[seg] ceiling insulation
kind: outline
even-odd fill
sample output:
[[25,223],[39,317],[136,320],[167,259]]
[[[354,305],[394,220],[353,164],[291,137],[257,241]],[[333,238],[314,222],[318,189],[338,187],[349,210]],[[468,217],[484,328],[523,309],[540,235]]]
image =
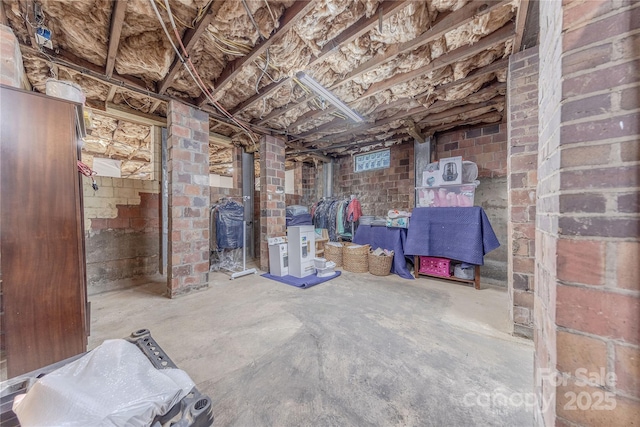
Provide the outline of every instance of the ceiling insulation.
[[[167,99],[177,99],[219,114],[211,118],[210,130],[232,138],[232,144],[256,151],[259,134],[272,133],[310,148],[316,146],[328,155],[347,155],[363,149],[362,144],[380,144],[378,137],[383,137],[390,141],[407,141],[405,119],[412,119],[426,131],[502,120],[505,91],[488,89],[506,81],[507,61],[499,62],[512,53],[515,33],[507,33],[513,27],[521,0],[467,0],[406,1],[386,13],[382,0],[247,0],[212,3],[209,0],[168,0],[178,31],[190,51],[188,56],[213,98],[252,128],[254,134],[250,137],[235,124],[225,123],[218,112],[206,102],[198,86],[175,57],[175,53],[153,10],[151,0],[128,0],[111,60],[115,62],[113,79],[105,70],[114,23],[112,23],[113,2],[111,0],[1,0],[9,23],[21,43],[26,74],[35,91],[44,92],[46,80],[55,77],[80,85],[94,111],[112,104],[135,114],[153,114],[161,120],[167,115]],[[123,160],[123,172],[137,176],[151,176],[150,127],[96,115],[96,129],[86,143],[87,157],[104,156]],[[294,79],[297,72],[304,70],[365,118],[365,126],[338,118],[336,108],[309,94]],[[39,24],[51,29],[54,49],[38,52],[30,36]],[[232,150],[212,145],[211,170],[222,174],[228,167]],[[163,0],[153,0],[177,45]],[[462,105],[479,104],[460,113]],[[504,37],[491,38],[494,34],[508,34]]]

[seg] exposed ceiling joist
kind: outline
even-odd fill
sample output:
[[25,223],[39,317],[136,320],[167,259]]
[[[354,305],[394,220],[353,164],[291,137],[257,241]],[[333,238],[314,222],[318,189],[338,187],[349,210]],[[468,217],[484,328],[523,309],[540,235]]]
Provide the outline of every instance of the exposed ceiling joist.
[[[465,99],[460,100],[448,101],[441,100],[436,102],[427,109],[421,105],[405,111],[401,111],[387,118],[370,123],[365,123],[357,125],[346,131],[331,136],[337,138],[343,135],[348,135],[358,131],[365,130],[388,124],[398,120],[406,118],[416,114],[424,113],[430,110],[441,110],[457,106],[468,101]],[[323,132],[344,124],[345,122],[339,118],[309,131],[300,134],[299,138],[306,138],[312,135]],[[505,83],[496,83],[476,92],[475,96],[480,96],[493,93],[498,94],[500,90],[505,87]],[[466,83],[465,79],[461,79],[455,82],[451,82],[451,86],[455,86]],[[385,108],[381,111],[387,110]],[[377,109],[375,112],[379,112]]]
[[[236,77],[244,65],[252,62],[265,52],[272,44],[280,39],[297,21],[303,17],[315,6],[315,2],[308,0],[300,0],[294,2],[292,6],[286,9],[280,21],[280,25],[276,32],[267,39],[264,40],[254,47],[251,52],[244,56],[236,59],[227,65],[216,80],[211,94],[215,95],[219,90]],[[203,93],[198,99],[198,105],[202,105],[207,102],[207,98]]]
[[109,78],[105,76],[103,67],[96,65],[73,54],[59,48],[55,51],[42,47],[44,53],[40,51],[40,48],[35,48],[21,43],[20,47],[22,51],[39,57],[45,59],[54,63],[110,85],[117,85],[147,95],[154,96],[143,80],[133,76],[119,75],[114,71],[113,75]]
[[356,68],[337,83],[330,88],[332,90],[377,67],[381,64],[397,58],[399,55],[410,52],[424,45],[437,39],[458,26],[463,25],[471,21],[477,17],[488,13],[510,2],[510,0],[498,2],[487,1],[479,2],[470,2],[460,9],[438,17],[428,30],[416,38],[406,42],[393,45],[381,55],[377,55]]
[[[203,17],[198,21],[194,27],[186,30],[182,42],[188,55],[189,54],[202,34],[217,15],[224,2],[223,0],[211,0]],[[182,64],[177,55],[175,55],[174,59],[169,69],[168,73],[160,83],[158,89],[158,94],[163,94],[172,83]]]
[[28,23],[35,22],[34,4],[34,0],[20,0],[21,9],[26,15],[25,21],[24,23],[28,33],[30,41],[31,47],[37,50],[39,48],[37,42],[35,35],[35,30],[33,26]]
[[[357,67],[343,78],[328,89],[333,90],[369,71],[373,70],[381,64],[394,59],[400,55],[416,49],[442,36],[456,26],[465,24],[477,17],[483,15],[509,3],[512,0],[504,0],[500,2],[485,1],[469,3],[460,9],[438,17],[429,29],[418,37],[409,41],[393,45],[382,54],[374,57]],[[307,95],[286,106],[288,108],[283,108],[268,115],[259,123],[262,124],[285,113],[293,108],[299,107],[310,99],[315,97]],[[319,111],[310,118],[314,118],[324,113]]]
[[149,110],[149,113],[154,113],[158,107],[159,107],[162,102],[161,100],[157,99],[156,99]]
[[[319,63],[338,50],[342,46],[356,39],[372,29],[378,23],[380,19],[385,19],[395,13],[410,2],[410,1],[385,1],[379,5],[377,11],[369,18],[363,17],[325,44],[318,56],[312,59],[308,65],[309,68]],[[234,115],[245,110],[263,98],[267,96],[285,84],[289,83],[291,79],[284,79],[278,82],[274,82],[265,87],[260,93],[252,96],[240,104],[230,112]],[[265,121],[261,121],[256,124],[262,124],[269,120],[265,119]]]
[[125,13],[128,5],[128,0],[116,0],[112,2],[113,4],[110,26],[110,30],[108,50],[105,69],[105,75],[110,79],[114,70],[115,62],[119,46],[121,33],[124,22]]
[[464,126],[473,126],[482,123],[493,123],[502,121],[503,118],[501,113],[495,112],[488,112],[475,117],[471,119],[466,119],[444,124],[432,126],[425,129],[425,133],[432,135],[438,132],[442,132],[459,127]]
[[522,45],[522,41],[523,39],[529,6],[529,0],[520,0],[520,4],[517,11],[516,18],[515,31],[515,35],[513,47],[513,52],[518,53]]
[[281,87],[286,84],[290,82],[290,79],[284,78],[279,81],[273,82],[264,87],[259,93],[253,95],[241,103],[236,107],[234,109],[230,110],[230,114],[234,115],[238,114],[242,112],[260,100],[268,96],[273,93]]
[[[150,114],[135,110],[124,106],[111,103],[107,103],[106,107],[104,110],[100,108],[96,108],[89,106],[88,108],[95,111],[98,114],[116,119],[144,125],[166,127],[167,125],[167,118],[157,115]],[[212,132],[209,132],[209,143],[227,148],[233,147],[232,140],[227,136]]]
[[[432,106],[434,110],[435,108],[441,112],[430,114],[418,123],[422,128],[425,123],[430,123],[478,109],[496,105],[504,104],[504,97],[499,95],[495,88],[491,88],[495,95],[489,100],[477,103],[464,105],[460,108],[460,104],[464,104],[464,100],[446,101],[439,101]],[[390,117],[375,122],[365,127],[359,126],[337,134],[329,135],[332,140],[340,139],[341,137],[348,136],[363,130],[371,130],[420,113],[424,114],[425,108],[421,106],[411,110],[400,112]],[[308,146],[315,144],[318,140],[303,145]]]
[[1,0],[0,3],[0,24],[3,25],[8,25],[8,19],[6,15],[4,7],[4,4]]
[[316,65],[338,50],[342,46],[352,41],[365,34],[379,24],[380,20],[384,20],[397,12],[402,8],[408,5],[412,1],[383,1],[378,7],[376,11],[369,17],[364,16],[343,31],[331,40],[326,43],[316,58],[312,59],[309,65],[310,67]]
[[498,94],[497,96],[489,100],[479,103],[463,105],[446,110],[439,113],[433,114],[426,117],[418,123],[421,127],[454,117],[487,107],[503,105],[504,103],[504,96]]
[[[337,52],[340,47],[349,43],[366,33],[379,23],[380,19],[384,20],[395,13],[402,8],[409,4],[411,0],[399,1],[390,1],[388,0],[381,3],[374,14],[368,18],[364,16],[325,44],[317,57],[313,58],[310,62],[307,67],[311,67],[319,63],[324,60],[333,53]],[[230,112],[234,115],[243,111],[282,86],[288,83],[290,79],[284,79],[281,81],[272,83],[267,86],[258,94],[254,95],[243,102]],[[262,125],[262,122],[257,123]]]
[[415,78],[419,77],[475,55],[506,41],[513,37],[514,33],[514,24],[508,24],[472,45],[463,46],[445,54],[437,58],[425,66],[409,72],[397,74],[386,80],[372,84],[358,100],[366,99],[392,87],[409,81]]
[[407,133],[414,137],[415,140],[420,143],[424,143],[425,142],[425,138],[420,129],[412,119],[409,119],[404,122],[407,128]]

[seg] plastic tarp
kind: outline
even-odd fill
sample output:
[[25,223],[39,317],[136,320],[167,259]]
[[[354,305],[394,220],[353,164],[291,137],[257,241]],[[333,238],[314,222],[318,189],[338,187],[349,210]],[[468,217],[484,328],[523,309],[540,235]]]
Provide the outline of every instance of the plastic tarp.
[[244,206],[234,201],[228,201],[218,206],[216,212],[216,242],[218,249],[234,249],[243,247],[243,241],[242,243],[243,233]]
[[84,356],[44,376],[34,383],[24,396],[15,397],[13,409],[23,427],[38,426],[149,426],[156,415],[163,415],[188,394],[195,384],[183,370],[171,368],[159,370],[155,368],[145,355],[133,344],[124,340],[108,340]]

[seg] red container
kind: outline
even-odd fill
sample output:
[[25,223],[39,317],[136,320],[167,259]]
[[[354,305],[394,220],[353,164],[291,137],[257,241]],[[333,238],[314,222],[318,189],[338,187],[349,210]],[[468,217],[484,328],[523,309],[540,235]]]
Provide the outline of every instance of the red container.
[[446,258],[430,257],[420,256],[419,269],[419,273],[427,274],[432,275],[443,277],[451,277],[450,270],[450,260]]

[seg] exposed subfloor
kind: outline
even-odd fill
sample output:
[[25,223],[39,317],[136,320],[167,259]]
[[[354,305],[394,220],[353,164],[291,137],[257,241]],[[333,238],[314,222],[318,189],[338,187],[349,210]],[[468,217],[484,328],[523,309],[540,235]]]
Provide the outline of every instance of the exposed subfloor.
[[212,272],[210,289],[171,300],[163,297],[165,283],[152,283],[131,289],[92,296],[91,349],[106,339],[124,337],[134,330],[146,328],[177,365],[189,373],[200,391],[212,397],[216,426],[414,426],[533,425],[531,407],[527,407],[533,388],[533,348],[531,342],[507,334],[507,293],[502,289],[488,287],[478,290],[458,284],[429,279],[407,280],[394,275],[386,277],[344,272],[341,277],[309,289],[298,289],[254,275],[231,280],[224,274]]

